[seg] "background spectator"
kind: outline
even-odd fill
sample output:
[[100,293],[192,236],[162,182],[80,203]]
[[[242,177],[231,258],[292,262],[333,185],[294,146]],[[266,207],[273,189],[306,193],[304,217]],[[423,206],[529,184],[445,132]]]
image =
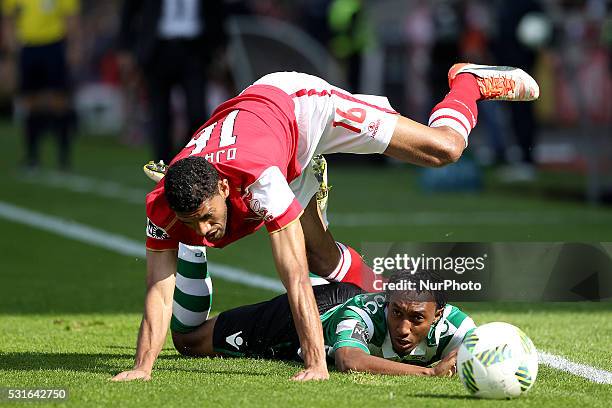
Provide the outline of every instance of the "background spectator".
[[69,66],[76,66],[80,57],[78,27],[79,0],[61,0],[45,2],[30,0],[2,0],[3,20],[3,40],[8,53],[16,56],[18,81],[19,103],[23,111],[26,152],[24,164],[28,169],[36,169],[39,164],[39,145],[42,134],[49,129],[56,134],[58,142],[58,157],[59,167],[63,170],[70,169],[70,147],[71,131],[74,125],[70,96],[71,92]]
[[121,16],[119,39],[119,64],[124,75],[132,74],[137,65],[143,74],[147,87],[151,113],[151,135],[154,155],[156,160],[161,159],[168,161],[173,157],[176,149],[172,142],[171,132],[172,120],[170,98],[173,87],[178,85],[182,88],[185,98],[188,121],[187,129],[182,138],[181,145],[188,140],[195,131],[208,117],[205,101],[206,89],[206,73],[212,58],[216,57],[219,49],[225,45],[224,23],[225,17],[223,3],[193,0],[125,0]]

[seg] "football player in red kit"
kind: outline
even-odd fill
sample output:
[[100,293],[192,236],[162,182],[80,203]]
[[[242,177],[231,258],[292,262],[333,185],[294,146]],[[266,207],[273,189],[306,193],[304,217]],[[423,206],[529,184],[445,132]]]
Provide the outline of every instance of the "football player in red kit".
[[427,127],[395,113],[385,97],[351,94],[314,76],[293,72],[272,73],[263,77],[234,98],[220,105],[187,145],[171,162],[167,172],[147,198],[147,291],[134,368],[114,376],[115,380],[149,379],[154,362],[160,351],[170,324],[176,348],[180,348],[185,337],[206,321],[210,309],[212,286],[206,265],[205,247],[221,248],[265,226],[269,233],[275,266],[287,293],[306,367],[293,377],[297,380],[328,379],[323,342],[322,328],[308,275],[309,271],[331,281],[347,282],[371,291],[375,275],[352,248],[336,242],[328,229],[325,211],[320,211],[316,197],[321,185],[321,162],[317,155],[333,153],[382,154],[416,165],[437,167],[457,161],[467,146],[469,133],[477,123],[477,100],[530,101],[539,96],[538,84],[521,69],[456,63],[449,71],[450,92],[432,111]]

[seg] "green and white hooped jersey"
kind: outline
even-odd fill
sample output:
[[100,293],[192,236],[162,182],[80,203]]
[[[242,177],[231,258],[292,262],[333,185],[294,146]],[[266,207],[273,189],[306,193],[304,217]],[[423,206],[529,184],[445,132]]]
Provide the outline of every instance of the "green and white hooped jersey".
[[458,308],[450,304],[446,305],[442,317],[431,327],[427,337],[408,355],[400,357],[393,350],[387,326],[387,309],[384,295],[375,293],[358,295],[321,315],[325,344],[328,350],[328,355],[332,357],[337,349],[343,347],[357,347],[370,354],[387,359],[424,366],[438,361],[460,345],[465,335],[475,327],[473,320]]

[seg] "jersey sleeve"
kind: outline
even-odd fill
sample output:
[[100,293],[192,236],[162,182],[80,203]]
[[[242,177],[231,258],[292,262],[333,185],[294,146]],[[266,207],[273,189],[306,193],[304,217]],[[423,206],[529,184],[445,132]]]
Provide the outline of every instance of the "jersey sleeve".
[[280,169],[276,165],[265,168],[255,182],[249,185],[246,189],[246,193],[244,199],[246,203],[252,211],[264,220],[266,227],[269,232],[274,232],[283,229],[292,222],[298,219],[303,210],[289,186],[285,177]]
[[146,235],[146,249],[154,251],[160,251],[173,250],[178,249],[179,242],[171,238],[164,228],[158,226],[151,221],[151,219],[147,218]]
[[373,335],[373,323],[369,317],[365,312],[361,313],[355,311],[355,307],[345,305],[335,312],[334,320],[329,337],[326,342],[331,346],[334,352],[338,349],[344,347],[357,347],[370,355],[368,344]]
[[458,325],[450,340],[444,348],[440,354],[441,358],[445,357],[452,351],[459,347],[466,335],[470,333],[476,326],[473,320],[468,316],[457,308],[454,308],[452,314],[455,321],[459,319]]
[[163,189],[160,182],[146,197],[146,213],[147,217],[146,234],[146,249],[154,251],[161,251],[178,249],[178,240],[174,239],[168,232],[176,221],[175,214],[169,208],[163,194]]
[[355,347],[360,349],[369,354],[367,334],[367,330],[363,323],[356,319],[346,319],[338,324],[335,331],[334,342],[332,347],[333,351],[343,347]]

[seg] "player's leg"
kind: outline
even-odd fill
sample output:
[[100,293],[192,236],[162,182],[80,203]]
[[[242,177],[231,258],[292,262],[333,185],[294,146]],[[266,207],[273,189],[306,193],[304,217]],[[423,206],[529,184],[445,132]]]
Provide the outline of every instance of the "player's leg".
[[196,331],[207,319],[211,310],[213,290],[212,281],[207,266],[205,247],[191,246],[179,243],[176,279],[176,283],[173,298],[173,312],[170,326],[173,333],[182,333],[187,334]]
[[450,92],[432,111],[428,125],[424,125],[401,116],[391,108],[386,98],[372,95],[354,95],[328,84],[312,82],[312,86],[317,88],[298,91],[294,94],[294,100],[299,107],[300,123],[307,122],[311,129],[324,129],[316,144],[315,153],[332,153],[339,152],[361,154],[383,153],[409,163],[425,166],[441,166],[457,160],[467,145],[469,133],[476,124],[477,114],[476,102],[480,100],[499,100],[528,101],[537,98],[539,92],[537,84],[530,76],[520,69],[505,67],[485,66],[470,64],[457,64],[449,70]]
[[458,160],[467,144],[469,133],[476,124],[477,114],[476,102],[481,96],[475,79],[470,73],[458,76],[452,84],[450,91],[444,99],[433,108],[430,118],[429,127],[404,117],[399,117],[388,146],[385,150],[384,154],[406,162],[429,167],[438,167]]
[[[327,178],[321,172],[321,167],[326,168],[325,160],[321,157],[313,161],[313,165],[308,167],[296,182],[291,184],[298,200],[308,202],[300,219],[301,225],[304,233],[307,259],[310,272],[330,281],[351,283],[367,291],[376,291],[375,281],[378,277],[354,249],[347,245],[336,241],[327,227],[326,204],[317,199],[324,198],[320,195],[322,187],[327,192]],[[306,201],[309,196],[311,201]]]
[[40,147],[40,140],[47,126],[47,115],[44,109],[44,105],[41,101],[40,95],[34,94],[21,96],[21,102],[25,112],[24,119],[25,154],[24,163],[27,167],[35,168],[39,165]]
[[450,90],[444,99],[434,107],[431,113],[428,126],[423,125],[404,117],[399,118],[388,146],[383,152],[387,155],[411,163],[427,166],[441,166],[458,160],[468,143],[468,136],[477,123],[477,101],[487,100],[530,101],[539,97],[539,88],[534,79],[522,70],[510,67],[486,66],[462,63],[452,66],[448,73]]
[[[299,339],[292,320],[287,294],[283,294],[267,301],[252,305],[243,306],[223,312],[218,316],[208,320],[191,333],[172,333],[175,348],[182,354],[188,356],[252,356],[279,359],[296,359],[299,346]],[[332,308],[363,292],[362,290],[351,284],[339,283],[333,283],[328,285],[318,286],[313,288],[319,314],[323,314]]]
[[334,239],[327,227],[322,220],[322,216],[317,203],[316,197],[312,197],[300,219],[305,239],[307,258],[310,271],[320,276],[325,277],[329,275],[340,261],[340,255]]
[[336,282],[351,283],[369,292],[377,290],[374,281],[378,278],[369,266],[365,264],[361,256],[351,247],[342,243],[335,241],[331,233],[325,226],[319,213],[316,198],[313,197],[304,212],[300,220],[304,234],[309,271],[329,281]]
[[213,346],[213,335],[217,317],[212,318],[207,320],[195,330],[193,332],[183,333],[172,331],[172,338],[175,349],[181,354],[187,356],[200,356],[198,357],[211,356],[209,357],[220,355],[219,353],[215,353]]
[[47,126],[47,115],[44,98],[41,92],[44,87],[44,80],[40,74],[40,62],[39,47],[29,47],[25,46],[20,49],[18,66],[19,72],[19,99],[24,111],[24,132],[25,152],[24,163],[27,167],[36,168],[39,164],[39,150],[40,140]]
[[64,42],[58,42],[45,47],[45,59],[44,66],[45,76],[47,80],[46,87],[46,96],[49,115],[50,126],[57,139],[58,147],[58,164],[61,169],[66,170],[70,168],[70,156],[71,138],[75,124],[72,112],[69,81],[69,73]]
[[243,306],[228,310],[223,312],[216,317],[208,320],[194,331],[189,333],[179,333],[173,332],[173,339],[175,347],[181,354],[189,356],[249,356],[265,358],[286,359],[296,359],[299,346],[299,338],[293,324],[291,312],[286,293],[267,301],[256,304]]
[[46,97],[49,108],[49,122],[50,129],[54,132],[57,139],[58,147],[58,164],[60,169],[67,170],[71,167],[70,151],[71,147],[72,131],[74,128],[74,121],[70,105],[70,98],[65,92],[55,90],[47,92]]
[[[212,283],[207,267],[205,248],[179,244],[176,280],[176,285],[173,298],[173,312],[170,325],[175,346],[181,354],[197,356],[208,356],[217,354],[238,355],[266,355],[287,351],[279,345],[289,344],[293,338],[289,335],[295,332],[295,342],[300,344],[296,332],[288,330],[293,327],[291,319],[291,312],[285,295],[267,302],[226,312],[214,319],[207,320],[212,302]],[[268,342],[263,342],[259,339],[265,335]]]

